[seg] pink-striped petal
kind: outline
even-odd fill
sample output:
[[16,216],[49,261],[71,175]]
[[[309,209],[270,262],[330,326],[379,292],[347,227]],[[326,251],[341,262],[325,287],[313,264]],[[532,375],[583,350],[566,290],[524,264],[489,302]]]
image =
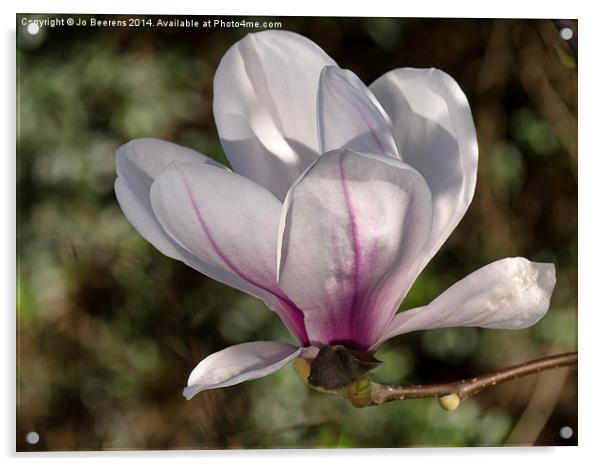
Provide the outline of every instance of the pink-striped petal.
[[414,270],[430,228],[431,216],[430,194],[424,179],[412,168],[388,156],[361,154],[346,150],[325,153],[291,189],[285,201],[280,230],[279,285],[303,311],[310,342],[318,346],[339,343],[357,349],[368,348],[391,318],[415,277]]
[[155,178],[160,174],[173,162],[187,162],[201,165],[205,164],[224,169],[222,165],[203,155],[191,149],[168,142],[153,138],[142,138],[130,141],[119,148],[116,154],[116,167],[117,177],[115,183],[115,193],[120,206],[126,217],[137,231],[148,241],[163,254],[171,258],[181,261],[200,272],[205,273],[223,282],[240,289],[244,289],[244,283],[236,277],[230,276],[202,261],[183,248],[168,235],[157,220],[151,206],[150,199],[150,188]]
[[392,123],[381,105],[371,92],[352,71],[341,69],[335,66],[327,66],[322,70],[318,92],[318,127],[321,153],[344,148],[359,152],[372,153],[400,158],[393,135]]
[[231,172],[213,167],[182,163],[174,163],[156,179],[151,188],[151,201],[154,213],[164,230],[181,246],[204,262],[227,272],[245,283],[245,291],[264,300],[278,312],[283,321],[301,344],[307,341],[301,313],[276,284],[276,254],[278,227],[282,205],[272,194],[252,181]]

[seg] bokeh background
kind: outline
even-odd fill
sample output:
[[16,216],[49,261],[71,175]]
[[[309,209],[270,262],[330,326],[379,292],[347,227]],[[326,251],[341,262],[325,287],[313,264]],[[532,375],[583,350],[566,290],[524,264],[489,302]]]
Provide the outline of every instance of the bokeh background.
[[[360,410],[341,399],[311,391],[289,367],[263,379],[203,393],[187,403],[181,392],[191,369],[206,355],[236,343],[262,339],[291,340],[282,324],[261,302],[203,276],[160,254],[131,227],[117,204],[113,190],[115,149],[131,139],[150,135],[189,146],[226,164],[211,112],[213,74],[226,48],[252,30],[231,28],[109,28],[43,27],[36,36],[28,33],[17,16],[18,121],[18,209],[17,450],[173,449],[531,445],[568,445],[577,444],[577,370],[561,369],[503,384],[466,401],[454,412],[444,412],[435,400],[408,400]],[[280,21],[283,28],[303,33],[324,48],[342,67],[352,69],[367,83],[396,66],[439,67],[453,76],[468,96],[478,131],[480,158],[476,194],[465,218],[417,282],[401,309],[425,304],[457,280],[493,260],[516,255],[557,264],[558,280],[548,315],[530,330],[510,331],[458,328],[413,333],[392,339],[376,355],[385,362],[373,377],[387,383],[423,383],[453,380],[550,354],[577,349],[577,83],[576,22],[571,23],[575,38],[569,43],[560,37],[556,23],[545,20],[499,20],[258,17],[259,21]],[[26,442],[28,432],[40,434],[36,444]],[[559,433],[564,426],[573,430],[569,439]]]

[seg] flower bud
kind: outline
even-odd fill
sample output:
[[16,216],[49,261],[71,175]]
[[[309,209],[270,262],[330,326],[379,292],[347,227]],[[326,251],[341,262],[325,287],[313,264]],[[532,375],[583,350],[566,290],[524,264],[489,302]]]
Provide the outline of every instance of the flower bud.
[[368,406],[371,402],[371,384],[369,378],[364,377],[351,384],[347,388],[347,396],[349,400],[350,400],[354,407],[361,408]]
[[439,397],[439,403],[442,408],[447,411],[452,411],[456,409],[459,405],[461,400],[457,393],[453,393]]

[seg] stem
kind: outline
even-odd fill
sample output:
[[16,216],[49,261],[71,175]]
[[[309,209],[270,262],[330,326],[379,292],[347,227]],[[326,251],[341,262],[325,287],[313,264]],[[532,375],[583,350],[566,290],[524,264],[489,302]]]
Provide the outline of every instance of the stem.
[[515,379],[547,370],[576,364],[578,359],[577,352],[572,352],[542,358],[472,378],[446,383],[423,385],[409,385],[405,386],[385,385],[371,382],[371,397],[369,405],[378,405],[390,401],[410,399],[436,397],[457,396],[458,402],[478,393],[485,389],[506,381]]

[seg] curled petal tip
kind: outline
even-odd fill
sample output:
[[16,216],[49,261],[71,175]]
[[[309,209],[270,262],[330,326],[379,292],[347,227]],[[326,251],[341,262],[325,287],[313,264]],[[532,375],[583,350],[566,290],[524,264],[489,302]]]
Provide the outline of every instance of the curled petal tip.
[[556,269],[555,264],[551,263],[534,263],[534,267],[538,267],[539,271],[538,278],[538,282],[541,287],[545,289],[553,289],[556,283]]
[[199,386],[187,386],[189,387],[185,387],[183,391],[183,395],[188,401],[192,399],[195,395],[199,393],[203,389],[196,388]]
[[520,256],[496,261],[474,272],[455,284],[426,306],[403,312],[395,316],[388,328],[383,333],[377,344],[373,345],[372,349],[393,336],[417,330],[462,326],[474,326],[486,328],[509,329],[520,329],[532,326],[545,316],[548,310],[556,281],[555,264],[531,262]]

